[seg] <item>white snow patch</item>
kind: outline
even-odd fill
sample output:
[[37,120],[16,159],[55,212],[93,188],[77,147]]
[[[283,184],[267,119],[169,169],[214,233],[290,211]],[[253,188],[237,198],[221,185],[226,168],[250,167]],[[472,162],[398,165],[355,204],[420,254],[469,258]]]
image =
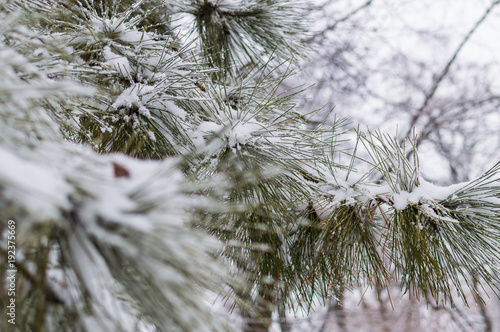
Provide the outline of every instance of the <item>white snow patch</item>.
[[206,152],[210,155],[216,154],[219,150],[228,146],[235,152],[240,149],[244,145],[256,144],[262,138],[261,131],[266,130],[265,124],[260,122],[253,118],[246,119],[242,116],[238,116],[237,112],[231,111],[229,114],[223,113],[219,123],[207,121],[202,123],[198,127],[193,133],[193,140],[198,148],[203,146],[201,138],[211,134],[215,135],[216,139],[212,139],[206,148]]
[[120,36],[121,40],[133,43],[136,42],[143,42],[149,39],[146,33],[141,32],[136,30],[130,30],[123,32]]
[[457,191],[466,185],[468,183],[461,183],[445,187],[438,186],[426,181],[422,178],[419,179],[420,185],[412,190],[412,192],[401,191],[401,192],[393,195],[394,208],[398,210],[402,210],[406,208],[409,204],[418,204],[419,202],[434,201],[440,201],[445,199],[453,195]]
[[111,33],[109,32],[120,34],[125,31],[125,25],[123,24],[124,20],[123,18],[117,18],[105,19],[98,17],[91,17],[93,31],[96,33]]
[[103,54],[105,59],[105,63],[112,68],[117,71],[125,77],[129,77],[133,72],[132,68],[127,58],[123,56],[117,54],[112,51],[109,45],[105,45],[103,49]]
[[148,131],[148,136],[150,139],[151,140],[155,142],[156,141],[156,137],[153,131]]
[[70,187],[65,181],[63,177],[52,169],[42,164],[20,158],[12,152],[0,146],[0,182],[3,188],[3,193],[8,199],[12,200],[40,219],[47,218],[56,219],[60,219],[61,210],[69,207],[68,197],[70,192]]
[[153,86],[146,85],[138,83],[124,90],[111,106],[115,109],[118,109],[122,107],[130,108],[136,106],[140,114],[145,116],[149,118],[151,115],[149,109],[145,105],[149,100],[154,89]]
[[172,114],[177,116],[184,120],[187,114],[184,110],[177,106],[174,102],[168,101],[163,101],[164,105],[165,105],[167,110]]

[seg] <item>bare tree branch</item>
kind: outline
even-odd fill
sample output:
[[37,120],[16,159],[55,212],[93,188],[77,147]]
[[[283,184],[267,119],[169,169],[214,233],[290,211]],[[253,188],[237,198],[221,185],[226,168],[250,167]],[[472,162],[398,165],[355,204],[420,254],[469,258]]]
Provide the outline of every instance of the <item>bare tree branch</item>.
[[[420,118],[425,112],[429,103],[434,96],[442,81],[448,73],[450,68],[455,61],[460,52],[464,46],[477,29],[483,23],[494,7],[500,3],[500,0],[495,0],[488,8],[483,15],[475,24],[469,31],[465,37],[459,45],[446,65],[440,75],[435,78],[432,86],[425,96],[424,102],[423,103],[412,118],[410,124],[408,131],[405,137],[408,137],[411,133],[415,125]],[[417,144],[417,145],[421,142],[421,136]]]
[[343,17],[337,20],[331,24],[321,31],[315,34],[306,40],[303,42],[307,44],[314,42],[317,38],[322,37],[324,36],[327,31],[334,31],[338,24],[339,24],[346,21],[359,12],[372,4],[373,0],[369,0],[359,7],[358,7],[347,14]]
[[[486,309],[486,305],[484,301],[480,298],[479,299],[479,295],[475,294],[476,302],[478,303],[481,314],[482,317],[485,325],[484,330],[484,332],[491,332],[492,330],[492,323],[491,319],[488,314]],[[475,274],[472,275],[473,282],[474,288],[475,286],[476,291],[479,291],[478,286],[478,276]]]
[[[444,305],[439,305],[431,301],[427,301],[428,305],[435,311],[445,310],[449,314],[451,318],[456,324],[463,332],[476,331],[473,322],[471,322],[469,318],[463,311],[456,307],[454,308]],[[431,297],[427,296],[428,300]],[[462,320],[465,324],[460,321]]]

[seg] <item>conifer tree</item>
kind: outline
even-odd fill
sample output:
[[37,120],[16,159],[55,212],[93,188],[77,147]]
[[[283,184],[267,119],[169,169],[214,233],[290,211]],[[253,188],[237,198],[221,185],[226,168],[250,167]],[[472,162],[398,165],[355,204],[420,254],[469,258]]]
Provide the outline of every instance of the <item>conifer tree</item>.
[[[268,331],[275,307],[310,309],[313,302],[334,296],[338,289],[360,284],[382,288],[395,279],[409,295],[442,302],[467,301],[466,291],[478,293],[476,282],[496,293],[500,210],[499,164],[476,180],[446,188],[435,187],[419,175],[417,148],[411,139],[407,148],[383,133],[359,132],[353,150],[342,145],[349,132],[343,120],[311,129],[304,114],[294,107],[295,92],[280,90],[280,81],[292,74],[297,58],[307,55],[300,39],[307,32],[301,19],[305,6],[301,1],[260,0],[244,1],[214,0],[166,1],[158,0],[35,0],[0,0],[0,130],[0,210],[2,242],[0,263],[16,271],[15,295],[9,295],[9,284],[4,284],[0,298],[3,318],[10,317],[7,305],[15,298],[15,325],[2,318],[2,330],[35,331],[222,331],[231,329],[205,302],[207,291],[226,297],[245,318],[244,331]],[[9,256],[8,236],[15,241],[15,256]],[[360,159],[357,150],[364,147],[369,157]]]

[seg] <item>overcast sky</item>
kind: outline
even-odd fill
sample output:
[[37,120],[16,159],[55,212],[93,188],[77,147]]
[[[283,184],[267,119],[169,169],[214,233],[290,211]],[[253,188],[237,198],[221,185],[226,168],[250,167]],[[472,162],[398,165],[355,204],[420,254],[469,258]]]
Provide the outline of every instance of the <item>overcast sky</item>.
[[[403,98],[408,98],[408,111],[388,109],[387,104],[368,95],[356,99],[341,91],[332,99],[327,89],[308,97],[314,99],[330,99],[329,107],[335,107],[335,114],[372,129],[381,128],[383,132],[391,134],[406,132],[412,114],[422,103],[426,92],[431,88],[434,78],[441,73],[463,39],[491,5],[493,0],[418,0],[373,0],[370,5],[337,26],[335,30],[326,34],[331,43],[324,47],[341,47],[341,41],[350,40],[356,48],[355,53],[361,54],[360,61],[356,58],[346,59],[354,76],[370,71],[367,88],[388,100],[400,103]],[[456,81],[441,83],[436,98],[446,98],[455,96],[468,84],[473,88],[483,82],[492,82],[492,90],[500,95],[500,5],[497,5],[464,46],[451,68]],[[368,1],[322,0],[316,2],[322,9],[312,22],[313,29],[321,30]],[[424,145],[421,150],[423,173],[432,180],[438,180],[447,176],[448,169],[447,160],[440,158]],[[317,71],[309,76],[307,83],[317,84],[319,77],[333,69],[320,63],[325,59],[325,50],[314,49],[320,56],[313,61]],[[483,158],[478,154],[474,176],[479,175],[500,158],[500,154]],[[500,126],[500,116],[495,116],[487,120],[490,130]],[[409,76],[408,85],[401,84],[403,75]],[[420,133],[423,124],[417,122],[416,129]],[[400,75],[399,81],[388,79]],[[500,141],[499,135],[491,140]],[[320,107],[321,101],[312,107]],[[403,61],[409,62],[405,68]],[[419,63],[425,64],[419,69]],[[487,65],[487,70],[480,68]],[[365,53],[363,45],[368,49]]]

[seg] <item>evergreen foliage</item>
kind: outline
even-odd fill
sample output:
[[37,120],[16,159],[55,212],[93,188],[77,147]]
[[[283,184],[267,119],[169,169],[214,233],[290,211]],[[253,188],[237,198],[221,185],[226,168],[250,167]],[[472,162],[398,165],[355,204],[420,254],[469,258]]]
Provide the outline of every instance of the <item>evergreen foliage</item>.
[[[465,291],[479,292],[475,282],[496,291],[500,233],[499,164],[476,180],[446,188],[436,187],[420,177],[415,142],[409,139],[412,154],[387,135],[359,131],[355,149],[344,148],[343,141],[349,131],[343,120],[313,129],[305,116],[293,107],[294,92],[280,90],[280,82],[294,71],[295,59],[306,54],[300,38],[306,29],[300,19],[304,4],[298,1],[256,0],[251,1],[195,0],[185,2],[153,0],[102,1],[0,0],[0,161],[0,210],[2,241],[0,264],[7,266],[8,219],[16,221],[16,326],[2,319],[1,330],[36,331],[220,331],[232,329],[213,312],[203,295],[210,291],[229,299],[245,319],[245,331],[268,330],[273,310],[278,304],[309,309],[313,303],[334,296],[339,288],[361,284],[381,288],[396,280],[409,295],[453,303],[457,297],[466,302]],[[4,287],[0,299],[4,319],[9,298]],[[357,156],[362,146],[369,154],[365,160]]]

